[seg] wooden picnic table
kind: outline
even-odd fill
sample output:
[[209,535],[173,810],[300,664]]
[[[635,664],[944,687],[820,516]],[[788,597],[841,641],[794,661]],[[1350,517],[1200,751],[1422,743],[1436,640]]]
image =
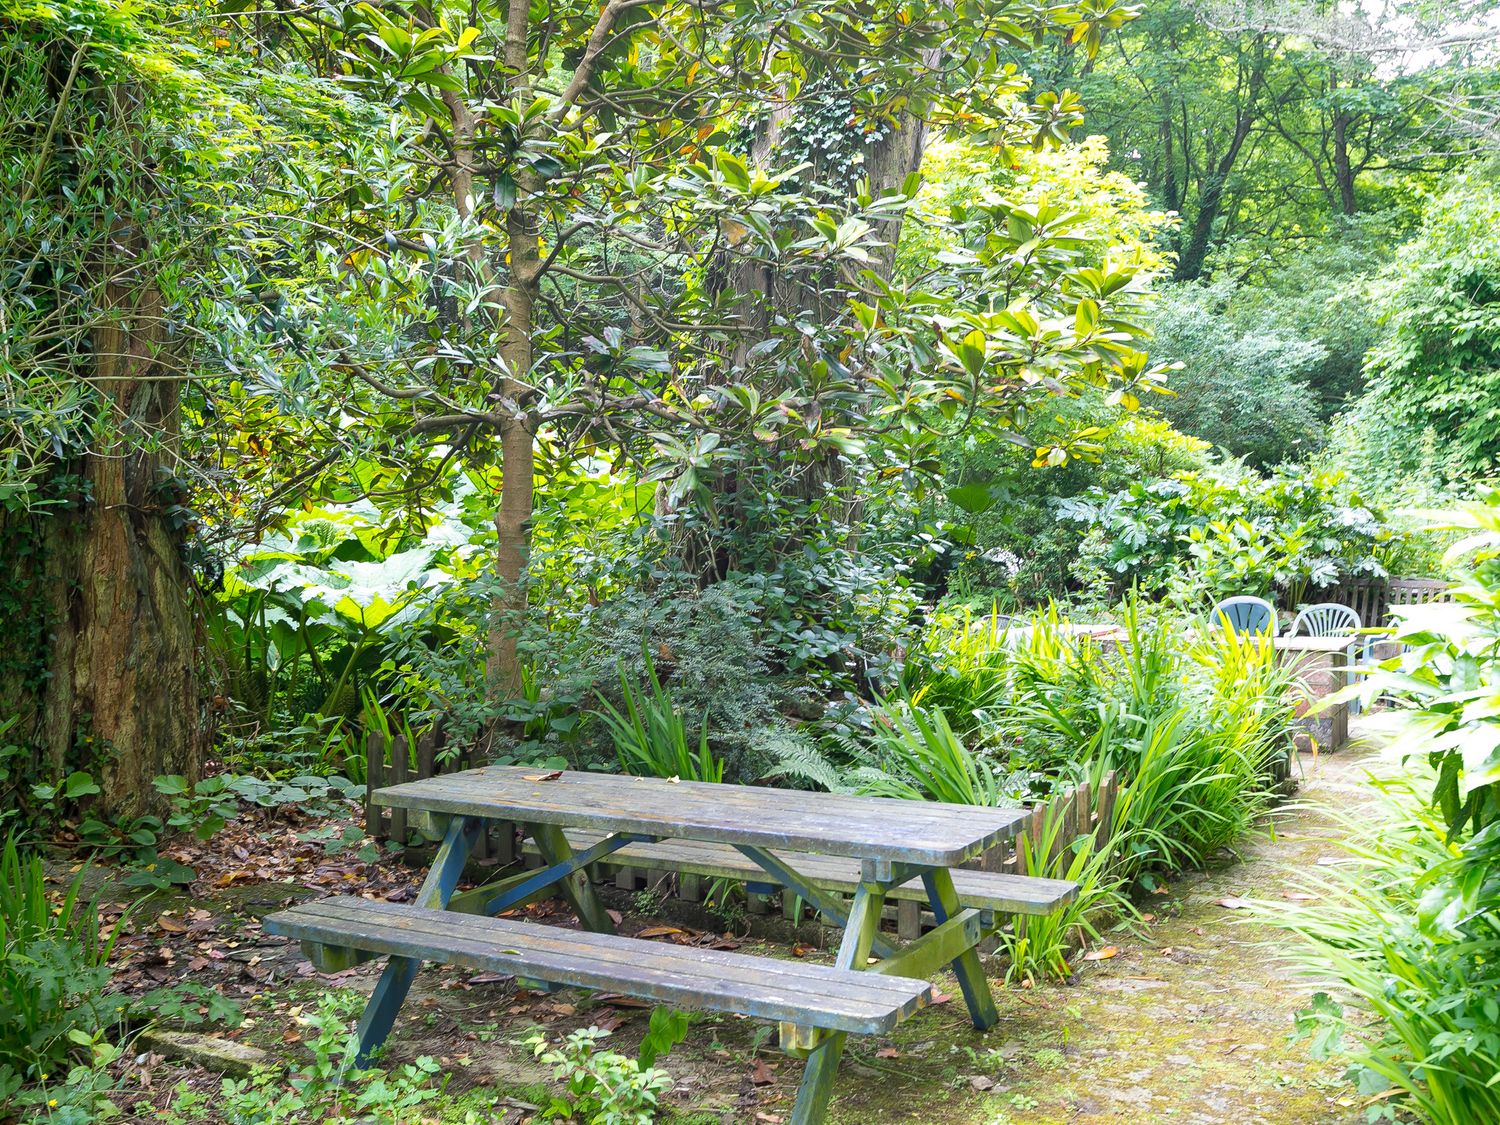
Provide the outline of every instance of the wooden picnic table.
[[[443,840],[413,907],[340,899],[309,903],[266,919],[267,930],[301,938],[314,959],[333,966],[384,953],[391,957],[359,1024],[361,1061],[384,1042],[423,958],[512,969],[519,979],[598,988],[628,987],[665,1001],[714,1007],[779,1021],[783,1049],[808,1061],[791,1122],[810,1125],[823,1119],[846,1033],[885,1030],[930,998],[929,977],[945,964],[953,966],[975,1027],[988,1028],[999,1019],[976,947],[993,922],[992,912],[962,906],[950,871],[1020,831],[1028,811],[534,768],[489,766],[383,788],[372,795],[376,803],[413,810]],[[589,865],[631,844],[692,841],[732,846],[764,872],[764,878],[797,894],[843,930],[834,968],[699,950],[612,936],[611,921],[587,875]],[[454,897],[454,889],[475,838],[487,819],[525,825],[548,865]],[[938,926],[900,949],[879,932],[886,894],[919,877]],[[495,917],[548,888],[561,889],[589,934]],[[797,852],[859,862],[858,884],[849,902],[797,869]],[[595,844],[575,852],[564,829],[604,833]],[[436,914],[454,907],[471,914]]]

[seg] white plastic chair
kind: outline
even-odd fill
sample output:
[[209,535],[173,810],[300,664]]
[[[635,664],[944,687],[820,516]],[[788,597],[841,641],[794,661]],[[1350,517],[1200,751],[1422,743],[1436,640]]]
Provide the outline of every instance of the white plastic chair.
[[[1354,637],[1363,626],[1360,616],[1353,608],[1339,603],[1319,603],[1302,608],[1294,620],[1288,635],[1295,636],[1304,630],[1309,637]],[[1357,638],[1352,640],[1345,654],[1349,670],[1346,674],[1352,681],[1356,664],[1361,663],[1373,640],[1372,636],[1361,643]],[[1361,709],[1358,699],[1349,702],[1350,714],[1358,715]]]

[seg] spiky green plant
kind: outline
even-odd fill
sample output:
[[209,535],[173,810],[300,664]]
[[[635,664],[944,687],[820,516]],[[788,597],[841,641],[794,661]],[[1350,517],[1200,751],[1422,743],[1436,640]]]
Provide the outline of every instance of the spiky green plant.
[[0,1086],[7,1072],[26,1080],[56,1073],[77,1048],[69,1033],[81,1033],[85,1039],[107,1023],[112,1007],[101,996],[109,978],[106,965],[115,937],[101,938],[96,904],[83,898],[86,871],[76,872],[56,899],[50,894],[41,858],[24,851],[11,835],[0,849]]
[[619,672],[624,711],[620,710],[601,697],[602,717],[611,734],[621,767],[625,772],[639,775],[713,782],[723,781],[725,765],[711,750],[708,735],[709,716],[705,712],[697,736],[696,747],[690,743],[687,724],[661,681],[648,654],[645,663],[647,684],[644,688],[631,682],[622,665]]

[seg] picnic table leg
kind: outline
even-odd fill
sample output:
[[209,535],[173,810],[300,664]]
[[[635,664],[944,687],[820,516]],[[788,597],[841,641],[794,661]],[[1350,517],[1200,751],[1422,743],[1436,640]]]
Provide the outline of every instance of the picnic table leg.
[[[990,988],[976,949],[971,947],[950,964],[958,980],[975,1027],[985,1031],[998,1023],[998,1014]],[[924,873],[923,880],[936,921],[940,925],[959,912],[961,906],[949,871],[943,867]]]
[[[585,927],[595,933],[614,933],[614,926],[589,877],[587,869],[583,868],[567,876],[559,884],[566,898]],[[529,828],[547,864],[556,865],[564,863],[573,857],[574,853],[561,826],[550,824],[533,824]]]
[[[382,1046],[409,991],[421,962],[415,958],[392,955],[366,1006],[358,1027],[359,1048],[355,1064],[362,1068],[368,1065],[374,1052]],[[435,856],[431,867],[414,901],[420,907],[442,909],[446,907],[483,825],[481,818],[454,817],[449,822],[444,839]]]
[[[791,1125],[821,1125],[825,1116],[843,1047],[846,1033],[832,1033],[808,1055],[806,1067],[791,1117]],[[880,926],[885,897],[885,887],[862,883],[854,896],[836,963],[839,968],[864,970]]]

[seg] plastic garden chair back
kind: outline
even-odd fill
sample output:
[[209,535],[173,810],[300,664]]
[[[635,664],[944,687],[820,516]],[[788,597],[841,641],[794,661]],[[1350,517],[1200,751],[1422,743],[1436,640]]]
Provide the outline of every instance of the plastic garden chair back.
[[1296,635],[1305,631],[1307,635],[1317,637],[1330,637],[1350,635],[1362,629],[1362,622],[1358,613],[1351,607],[1337,603],[1320,603],[1306,607],[1297,614],[1289,634]]
[[[1292,636],[1305,630],[1307,635],[1317,637],[1334,637],[1351,636],[1348,652],[1349,677],[1360,675],[1359,664],[1368,663],[1374,636],[1367,637],[1362,644],[1354,636],[1362,627],[1361,617],[1353,608],[1337,603],[1319,603],[1306,607],[1298,613],[1291,628]],[[1363,712],[1359,700],[1350,700],[1350,713],[1356,715]]]
[[1223,600],[1216,605],[1210,616],[1210,621],[1217,627],[1221,628],[1226,624],[1238,634],[1262,634],[1275,637],[1278,629],[1276,613],[1273,605],[1264,599],[1251,596],[1237,596]]

